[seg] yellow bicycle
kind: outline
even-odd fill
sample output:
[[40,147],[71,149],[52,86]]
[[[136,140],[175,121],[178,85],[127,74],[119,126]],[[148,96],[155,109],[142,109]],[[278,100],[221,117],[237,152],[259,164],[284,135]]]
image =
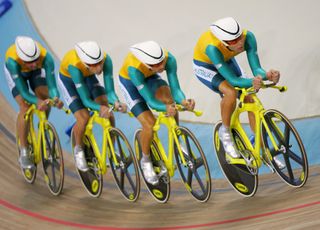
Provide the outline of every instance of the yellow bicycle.
[[[42,161],[44,176],[45,181],[50,191],[54,195],[59,195],[63,189],[64,177],[64,165],[63,156],[60,143],[59,138],[56,131],[54,127],[47,119],[46,112],[37,109],[36,105],[32,104],[27,111],[24,118],[28,128],[27,135],[28,148],[29,158],[34,161],[35,166],[30,169],[25,169],[21,168],[22,173],[26,181],[31,184],[35,182],[37,171],[37,166],[41,160]],[[20,141],[16,133],[16,143],[20,154]],[[34,125],[36,119],[38,119],[38,123],[37,130]],[[54,102],[50,100],[48,105],[53,106]],[[67,114],[71,112],[64,108],[63,109]]]
[[[227,179],[235,190],[245,197],[250,197],[254,195],[258,186],[258,170],[262,163],[266,164],[271,170],[276,172],[284,182],[293,187],[301,187],[306,183],[308,176],[308,161],[304,146],[298,133],[288,118],[280,112],[273,109],[265,110],[254,89],[251,87],[247,89],[243,88],[236,88],[240,93],[240,100],[236,109],[232,115],[230,129],[237,149],[241,156],[238,160],[227,155],[219,138],[218,132],[221,125],[221,121],[216,124],[214,130],[213,141],[218,161],[223,172]],[[251,142],[240,121],[240,114],[248,111],[253,112],[255,117],[255,132],[254,143]],[[275,84],[263,85],[263,88],[272,88],[284,92],[288,89],[284,86],[275,86]],[[274,159],[275,157],[286,165],[284,168],[279,168]],[[253,99],[254,103],[246,103],[244,99],[250,94]]]
[[[145,179],[143,173],[141,173],[143,179],[150,193],[158,202],[163,203],[168,201],[170,194],[170,178],[174,176],[174,173],[177,167],[181,177],[181,178],[186,188],[195,199],[201,202],[205,202],[210,198],[211,192],[211,180],[210,173],[206,158],[198,141],[191,131],[185,127],[178,126],[174,117],[168,116],[163,112],[159,112],[154,128],[154,135],[151,146],[150,152],[155,172],[159,178],[159,183],[155,185],[149,184]],[[135,150],[140,169],[141,170],[140,160],[142,156],[140,140],[141,129],[138,129],[135,134],[134,139]],[[167,128],[168,146],[168,157],[158,134],[161,125],[163,125]],[[186,111],[180,104],[178,107],[178,111]],[[197,117],[203,113],[199,111],[193,111]],[[173,154],[176,160],[176,166],[174,163]]]
[[[94,111],[88,122],[83,139],[84,151],[89,170],[85,172],[76,169],[82,182],[82,183],[89,194],[94,197],[99,197],[101,194],[103,186],[103,176],[107,171],[107,159],[108,157],[111,170],[116,183],[122,195],[129,201],[135,201],[138,199],[140,192],[140,181],[137,163],[131,147],[126,137],[118,128],[112,127],[109,119],[103,118],[100,117],[98,111]],[[102,131],[102,142],[100,147],[97,141],[98,137],[94,135],[94,131]],[[72,129],[72,150],[74,149],[75,143],[74,135]]]

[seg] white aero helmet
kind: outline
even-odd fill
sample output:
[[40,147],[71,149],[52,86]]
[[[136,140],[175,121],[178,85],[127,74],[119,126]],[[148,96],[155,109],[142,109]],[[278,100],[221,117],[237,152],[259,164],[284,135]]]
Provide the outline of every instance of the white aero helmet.
[[163,61],[165,57],[164,51],[163,50],[158,43],[157,43],[153,41],[147,41],[145,42],[139,43],[134,45],[130,47],[130,49],[133,54],[137,59],[146,64],[152,65],[157,64]]
[[75,45],[75,50],[81,61],[87,64],[96,64],[102,61],[104,57],[103,53],[102,53],[101,49],[97,43],[93,41],[83,41],[85,42],[80,42]]
[[230,17],[226,17],[218,20],[210,25],[211,32],[221,41],[229,41],[234,40],[241,36],[242,32],[242,28],[241,26],[234,18]]
[[15,42],[16,50],[18,57],[22,60],[26,62],[32,62],[39,58],[40,54],[40,49],[38,45],[32,38],[24,36],[17,36]]

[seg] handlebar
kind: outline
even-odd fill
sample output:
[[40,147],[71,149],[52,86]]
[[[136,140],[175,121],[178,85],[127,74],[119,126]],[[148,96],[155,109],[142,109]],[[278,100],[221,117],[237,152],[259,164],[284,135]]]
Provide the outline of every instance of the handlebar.
[[[268,84],[263,84],[261,88],[262,89],[271,88],[279,90],[279,92],[284,92],[288,90],[287,86],[277,86],[276,83],[266,83]],[[248,95],[255,94],[259,91],[255,90],[253,86],[252,87],[246,88],[235,87],[235,89],[242,92],[242,94]]]
[[[190,110],[187,110],[187,108],[180,104],[177,104],[175,105],[177,110],[180,111],[188,111]],[[191,112],[194,113],[197,117],[201,116],[203,113],[203,111],[197,110],[193,110],[189,112]]]
[[[55,107],[56,107],[56,104],[54,100],[52,99],[48,99],[49,101],[48,105],[52,107],[52,106]],[[70,114],[71,112],[71,110],[65,107],[63,107],[60,109],[66,113],[66,114]]]

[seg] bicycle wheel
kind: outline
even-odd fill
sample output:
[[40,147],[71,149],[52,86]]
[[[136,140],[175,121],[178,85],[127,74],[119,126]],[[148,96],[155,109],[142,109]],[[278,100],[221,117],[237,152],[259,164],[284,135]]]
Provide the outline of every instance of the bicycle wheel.
[[[304,146],[298,133],[288,118],[280,112],[276,110],[268,110],[264,113],[264,117],[274,139],[278,147],[278,151],[276,151],[272,144],[269,136],[263,124],[262,127],[262,134],[265,150],[269,152],[272,156],[271,162],[277,174],[289,185],[295,187],[302,187],[306,183],[308,176],[308,162],[307,157]],[[273,157],[278,157],[276,158],[284,163],[286,167],[282,169],[280,169],[273,159]]]
[[[214,128],[213,139],[216,155],[219,164],[225,177],[226,177],[231,186],[241,195],[245,197],[252,197],[256,193],[258,185],[258,176],[251,174],[249,170],[245,167],[240,167],[237,165],[231,164],[226,161],[226,153],[223,146],[222,142],[220,140],[218,132],[223,122],[220,121],[216,123]],[[239,134],[236,130],[232,130],[232,134],[238,149],[243,150],[247,149],[246,145]]]
[[195,137],[191,132],[191,131],[184,127],[180,127],[176,130],[178,137],[183,156],[185,160],[185,164],[183,164],[182,159],[177,146],[175,142],[174,151],[177,165],[181,178],[187,189],[195,199],[201,202],[206,202],[210,198],[211,192],[211,179],[210,172],[206,158],[200,145],[198,141]]
[[159,177],[159,183],[155,185],[149,184],[146,180],[144,176],[143,172],[141,168],[141,164],[142,152],[141,148],[140,139],[141,129],[138,129],[134,135],[134,139],[135,151],[138,162],[139,169],[144,182],[148,190],[152,196],[157,202],[161,203],[165,203],[168,201],[170,194],[170,179],[168,175],[169,174],[161,175],[159,174],[161,170],[161,168],[165,166],[157,145],[153,140],[151,146],[150,150],[150,154],[152,162],[153,162],[154,170]]
[[[101,194],[103,186],[103,178],[101,172],[101,168],[97,158],[96,157],[90,140],[87,136],[83,136],[83,150],[85,154],[86,159],[89,170],[85,172],[80,171],[76,166],[76,168],[77,172],[84,187],[91,197],[99,197]],[[74,152],[75,141],[74,138],[73,129],[72,131],[72,152]]]
[[[37,172],[37,166],[35,163],[35,167],[34,167],[30,169],[23,169],[19,164],[22,174],[24,178],[28,183],[33,184],[36,178]],[[35,159],[35,155],[34,151],[33,144],[30,132],[30,124],[27,133],[28,133],[27,135],[28,151],[30,159]],[[20,159],[20,140],[17,132],[16,134],[16,143],[18,150],[18,156]]]
[[45,180],[51,193],[54,195],[59,195],[63,189],[64,179],[64,166],[63,155],[59,139],[57,133],[55,129],[51,123],[47,122],[44,128],[44,135],[46,144],[42,143],[42,163],[45,176]]
[[128,201],[136,201],[139,196],[140,192],[140,183],[139,172],[136,160],[132,149],[126,137],[120,130],[116,128],[111,128],[110,133],[111,138],[114,142],[113,144],[115,156],[117,160],[118,166],[114,160],[112,155],[110,152],[110,147],[107,148],[109,152],[108,153],[110,165],[115,181],[120,191]]

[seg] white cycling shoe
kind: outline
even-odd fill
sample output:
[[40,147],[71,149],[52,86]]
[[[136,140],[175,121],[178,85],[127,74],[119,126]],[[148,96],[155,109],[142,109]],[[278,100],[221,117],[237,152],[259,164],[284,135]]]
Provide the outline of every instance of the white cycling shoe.
[[74,157],[76,165],[78,169],[79,170],[83,172],[85,172],[89,170],[88,166],[86,161],[84,152],[81,147],[76,146],[74,149]]
[[281,171],[283,169],[287,167],[286,166],[283,162],[282,164],[282,161],[275,156],[274,158],[273,156],[273,159],[275,163]]
[[158,184],[159,182],[159,181],[158,177],[154,171],[152,162],[147,160],[141,159],[141,168],[143,172],[144,177],[149,184],[154,185]]
[[218,131],[219,137],[222,143],[226,153],[231,157],[234,158],[239,158],[240,156],[241,155],[237,152],[231,137],[230,130],[224,127],[224,125],[222,125],[219,129],[219,133]]
[[25,148],[22,148],[20,151],[19,163],[22,168],[25,169],[30,169],[34,167],[34,163],[33,162],[30,158],[28,152],[29,151]]

